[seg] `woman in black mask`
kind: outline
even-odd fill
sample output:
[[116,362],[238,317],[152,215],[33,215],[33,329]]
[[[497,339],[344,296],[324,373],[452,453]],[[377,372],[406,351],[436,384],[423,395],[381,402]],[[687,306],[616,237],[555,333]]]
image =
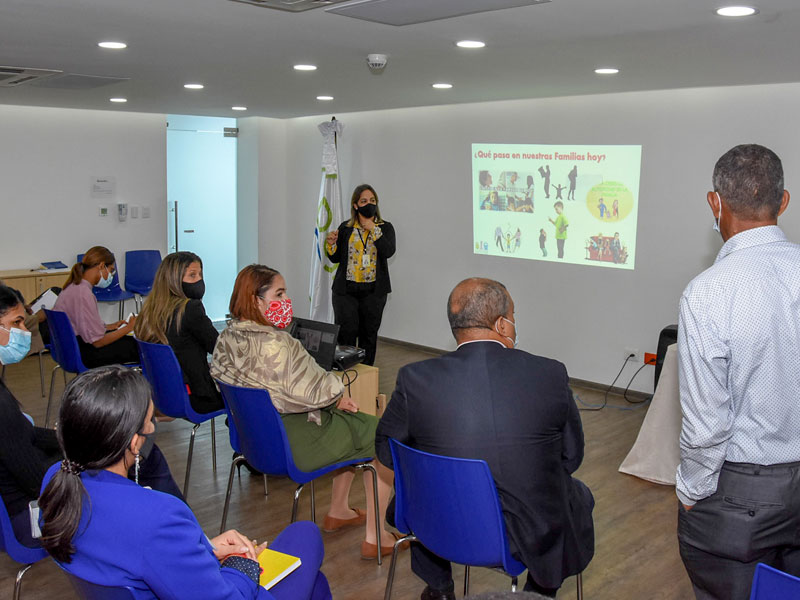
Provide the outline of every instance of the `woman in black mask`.
[[193,253],[184,251],[170,254],[164,258],[155,276],[152,291],[147,297],[137,320],[134,332],[137,338],[143,341],[170,345],[174,351],[189,389],[191,405],[196,412],[207,413],[223,408],[223,401],[209,373],[207,355],[213,352],[218,333],[205,311],[202,301],[205,290],[200,257]]
[[330,232],[326,239],[326,252],[331,261],[339,264],[332,286],[332,299],[336,324],[340,325],[339,343],[345,345],[357,345],[366,351],[364,363],[370,365],[374,364],[378,333],[387,296],[391,291],[387,259],[394,255],[396,248],[395,232],[392,224],[381,219],[376,191],[369,184],[361,184],[354,189],[351,202],[351,218],[340,225],[337,232]]

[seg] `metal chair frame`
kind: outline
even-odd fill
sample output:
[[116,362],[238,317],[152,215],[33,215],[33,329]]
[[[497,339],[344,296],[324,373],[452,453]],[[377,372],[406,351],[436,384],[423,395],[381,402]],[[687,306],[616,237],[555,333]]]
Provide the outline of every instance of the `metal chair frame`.
[[13,596],[13,600],[19,600],[21,591],[22,579],[29,569],[35,564],[48,556],[47,552],[42,548],[29,548],[19,543],[14,535],[11,521],[5,506],[0,500],[0,549],[9,555],[11,559],[23,565],[19,570],[16,576]]

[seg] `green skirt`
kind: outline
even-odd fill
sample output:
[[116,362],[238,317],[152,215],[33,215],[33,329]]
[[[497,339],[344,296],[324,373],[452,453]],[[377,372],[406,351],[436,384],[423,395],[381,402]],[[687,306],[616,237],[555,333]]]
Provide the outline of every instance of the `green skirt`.
[[363,413],[351,413],[336,409],[324,409],[320,411],[321,426],[309,420],[306,413],[281,415],[296,466],[303,471],[312,471],[334,463],[360,458],[372,459],[375,455],[375,436],[378,420],[376,416]]

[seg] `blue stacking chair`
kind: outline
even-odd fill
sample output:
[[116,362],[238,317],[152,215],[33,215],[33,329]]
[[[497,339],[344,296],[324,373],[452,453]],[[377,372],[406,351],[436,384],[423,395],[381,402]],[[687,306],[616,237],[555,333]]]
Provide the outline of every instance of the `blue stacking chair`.
[[783,600],[800,599],[800,578],[794,576],[759,562],[756,567],[755,573],[751,590],[750,600]]
[[207,413],[197,413],[192,408],[181,368],[171,347],[167,345],[144,342],[137,339],[143,374],[152,386],[153,401],[157,409],[166,416],[188,420],[194,424],[191,433],[183,492],[184,499],[188,498],[189,484],[195,434],[202,423],[211,420],[212,454],[212,462],[214,473],[216,469],[215,417],[225,414],[225,409]]
[[[105,288],[93,287],[92,290],[98,302],[119,302],[119,319],[124,319],[124,304],[126,300],[134,298],[134,294],[121,288],[119,280],[118,269],[115,269],[110,287]],[[77,262],[81,262],[84,254],[77,254]]]
[[[419,542],[436,555],[452,562],[465,565],[464,596],[469,594],[469,566],[479,566],[500,569],[512,578],[512,591],[516,591],[517,577],[527,568],[511,556],[506,531],[505,523],[495,484],[486,461],[441,456],[413,449],[391,438],[390,447],[393,460],[395,477],[395,525],[401,531],[410,533],[395,543],[385,593],[385,600],[390,600],[399,545],[406,540]],[[578,596],[582,598],[581,574],[578,578]]]
[[[377,473],[371,462],[374,457],[365,457],[328,465],[311,472],[300,471],[295,465],[282,419],[272,403],[269,393],[263,389],[237,387],[217,381],[230,417],[230,426],[235,426],[243,456],[254,468],[268,475],[287,476],[298,485],[294,495],[291,522],[296,521],[299,496],[306,483],[311,483],[311,520],[315,522],[314,479],[334,470],[349,466],[359,469],[368,469],[373,473],[375,514],[380,515],[377,488]],[[231,466],[220,531],[225,531],[236,461]],[[381,548],[380,535],[380,518],[376,518],[376,529],[377,547]],[[377,551],[378,565],[382,563],[381,551]]]
[[32,565],[38,562],[48,556],[47,552],[42,548],[29,548],[19,543],[14,535],[10,519],[5,506],[0,499],[0,550],[8,554],[11,559],[24,565],[18,572],[16,577],[13,600],[19,600],[22,580],[24,575]]
[[52,371],[45,423],[45,427],[49,426],[53,396],[55,375],[57,369],[61,369],[64,374],[64,380],[66,385],[66,373],[80,374],[87,370],[82,361],[76,335],[67,315],[65,312],[44,309],[50,330],[51,338],[50,348],[52,357],[56,364]]
[[125,252],[125,291],[135,295],[135,302],[137,309],[137,313],[141,309],[142,301],[142,297],[148,295],[152,289],[155,274],[162,260],[159,250],[135,250]]
[[137,596],[132,588],[127,586],[123,586],[115,587],[96,584],[85,580],[67,571],[62,567],[78,596],[82,600],[136,600]]

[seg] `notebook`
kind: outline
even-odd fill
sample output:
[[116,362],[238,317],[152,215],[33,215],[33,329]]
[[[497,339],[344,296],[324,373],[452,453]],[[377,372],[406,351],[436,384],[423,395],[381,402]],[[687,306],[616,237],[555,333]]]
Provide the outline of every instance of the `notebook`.
[[262,569],[259,582],[261,586],[268,590],[292,572],[301,566],[301,559],[290,555],[267,548],[258,555],[258,562]]

